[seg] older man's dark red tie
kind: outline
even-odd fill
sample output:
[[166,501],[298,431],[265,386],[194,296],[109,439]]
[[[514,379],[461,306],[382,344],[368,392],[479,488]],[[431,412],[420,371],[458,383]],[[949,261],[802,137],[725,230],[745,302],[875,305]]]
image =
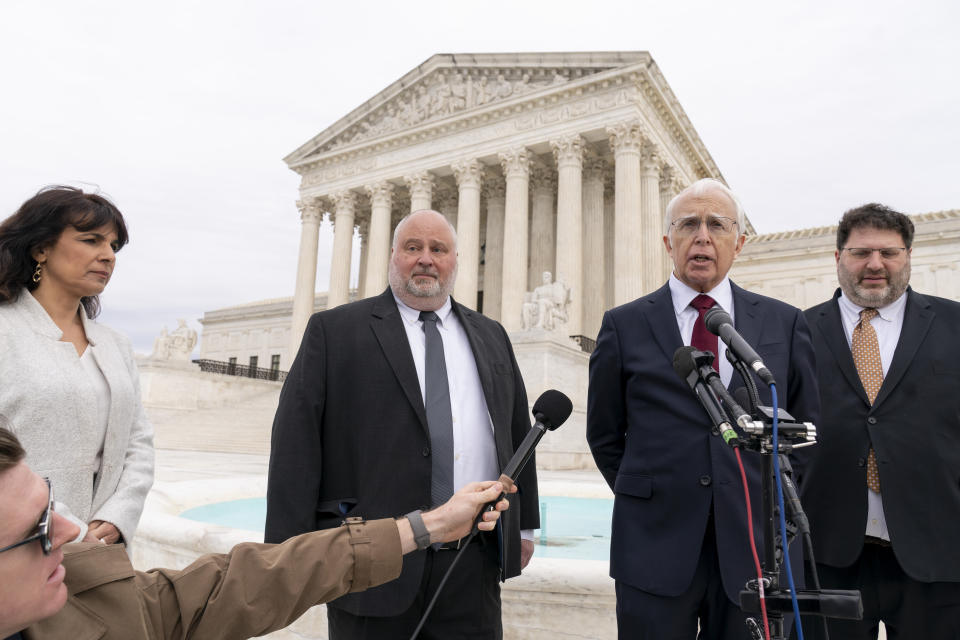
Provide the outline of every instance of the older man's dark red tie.
[[[706,312],[716,304],[713,298],[705,294],[700,294],[691,301],[690,305],[698,311],[699,315],[694,325],[691,341],[691,346],[701,351],[709,351],[718,357],[718,337],[707,330],[704,319]],[[713,364],[714,369],[719,371],[719,360],[715,358]]]

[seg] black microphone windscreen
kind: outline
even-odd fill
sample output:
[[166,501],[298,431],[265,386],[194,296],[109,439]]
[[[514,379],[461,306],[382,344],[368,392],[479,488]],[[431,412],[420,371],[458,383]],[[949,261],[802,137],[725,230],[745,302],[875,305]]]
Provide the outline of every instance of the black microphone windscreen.
[[691,346],[682,346],[675,351],[673,359],[673,367],[675,371],[685,381],[688,376],[696,367],[696,361],[692,354],[696,349]]
[[551,389],[546,391],[540,395],[534,404],[532,411],[534,417],[542,423],[548,430],[554,430],[563,424],[568,418],[572,412],[572,402],[566,395],[559,391]]
[[719,335],[721,325],[726,324],[733,325],[732,319],[728,313],[718,306],[714,306],[707,311],[704,317],[704,322],[707,330],[715,335]]
[[735,400],[741,407],[745,408],[749,408],[751,404],[750,396],[748,391],[745,387],[741,386],[734,390],[733,396]]

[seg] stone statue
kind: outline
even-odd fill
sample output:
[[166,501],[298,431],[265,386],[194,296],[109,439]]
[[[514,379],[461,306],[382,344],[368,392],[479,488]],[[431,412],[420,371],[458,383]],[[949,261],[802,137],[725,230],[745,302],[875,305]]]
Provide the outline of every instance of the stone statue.
[[170,352],[169,348],[171,340],[168,334],[166,326],[164,326],[160,335],[155,339],[152,352],[150,357],[153,359],[162,360],[166,360],[170,359]]
[[168,333],[166,326],[155,340],[151,359],[160,360],[190,361],[193,350],[197,342],[197,332],[188,327],[185,319],[178,319],[178,327],[172,332]]
[[522,330],[538,329],[562,332],[565,328],[568,318],[567,311],[570,301],[570,289],[561,280],[553,281],[552,274],[546,270],[543,274],[543,283],[532,291],[525,294],[525,300],[522,307]]

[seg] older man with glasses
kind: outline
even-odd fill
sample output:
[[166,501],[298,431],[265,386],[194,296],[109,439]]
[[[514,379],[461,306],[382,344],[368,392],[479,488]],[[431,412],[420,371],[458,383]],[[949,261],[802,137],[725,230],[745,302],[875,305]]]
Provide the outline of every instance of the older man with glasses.
[[860,589],[864,608],[863,621],[829,620],[830,636],[847,640],[877,639],[880,620],[884,622],[889,640],[960,638],[960,555],[955,548],[960,537],[960,413],[960,303],[918,293],[909,288],[914,225],[906,215],[874,202],[846,212],[838,225],[836,259],[839,288],[832,299],[806,311],[816,352],[823,415],[821,423],[822,443],[811,451],[802,494],[810,521],[821,583],[824,588]]
[[[416,550],[418,542],[407,519],[364,521],[352,518],[339,528],[305,534],[279,545],[250,543],[238,545],[228,554],[205,555],[182,571],[158,569],[147,572],[134,571],[122,546],[93,543],[66,544],[77,536],[80,528],[54,511],[53,487],[24,464],[25,452],[0,415],[0,637],[7,640],[76,639],[128,640],[174,638],[235,639],[259,636],[288,625],[312,605],[386,582],[399,576],[403,554]],[[421,515],[431,542],[446,542],[466,536],[484,504],[496,499],[503,486],[496,482],[469,484],[438,508]],[[485,512],[479,529],[492,530],[499,513]],[[498,512],[508,508],[506,499],[497,504]]]
[[[801,420],[816,421],[819,411],[812,346],[803,313],[787,304],[743,290],[726,276],[744,243],[745,216],[736,196],[719,181],[703,178],[678,194],[667,206],[663,240],[675,266],[667,284],[655,292],[606,312],[591,359],[586,433],[595,461],[615,494],[611,548],[611,575],[616,581],[619,638],[661,640],[697,637],[699,620],[702,638],[739,640],[746,636],[745,615],[738,609],[738,595],[753,572],[743,491],[734,453],[719,436],[695,396],[672,368],[673,353],[684,344],[716,354],[714,363],[724,384],[733,390],[745,384],[724,356],[725,346],[705,329],[706,310],[718,304],[731,316],[739,333],[754,347],[778,382],[779,405]],[[760,532],[760,456],[746,455],[744,459],[753,503],[754,528]],[[771,404],[770,389],[761,388],[761,401]]]

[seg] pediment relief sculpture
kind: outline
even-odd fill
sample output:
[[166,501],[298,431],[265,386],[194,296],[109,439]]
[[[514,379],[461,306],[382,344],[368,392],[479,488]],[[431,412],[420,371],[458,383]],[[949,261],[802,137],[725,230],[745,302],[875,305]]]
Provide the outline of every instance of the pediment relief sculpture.
[[605,69],[499,69],[441,70],[427,76],[378,108],[361,121],[353,125],[321,149],[325,151],[385,135],[473,108],[504,100],[551,86],[564,84],[574,78],[599,72]]

